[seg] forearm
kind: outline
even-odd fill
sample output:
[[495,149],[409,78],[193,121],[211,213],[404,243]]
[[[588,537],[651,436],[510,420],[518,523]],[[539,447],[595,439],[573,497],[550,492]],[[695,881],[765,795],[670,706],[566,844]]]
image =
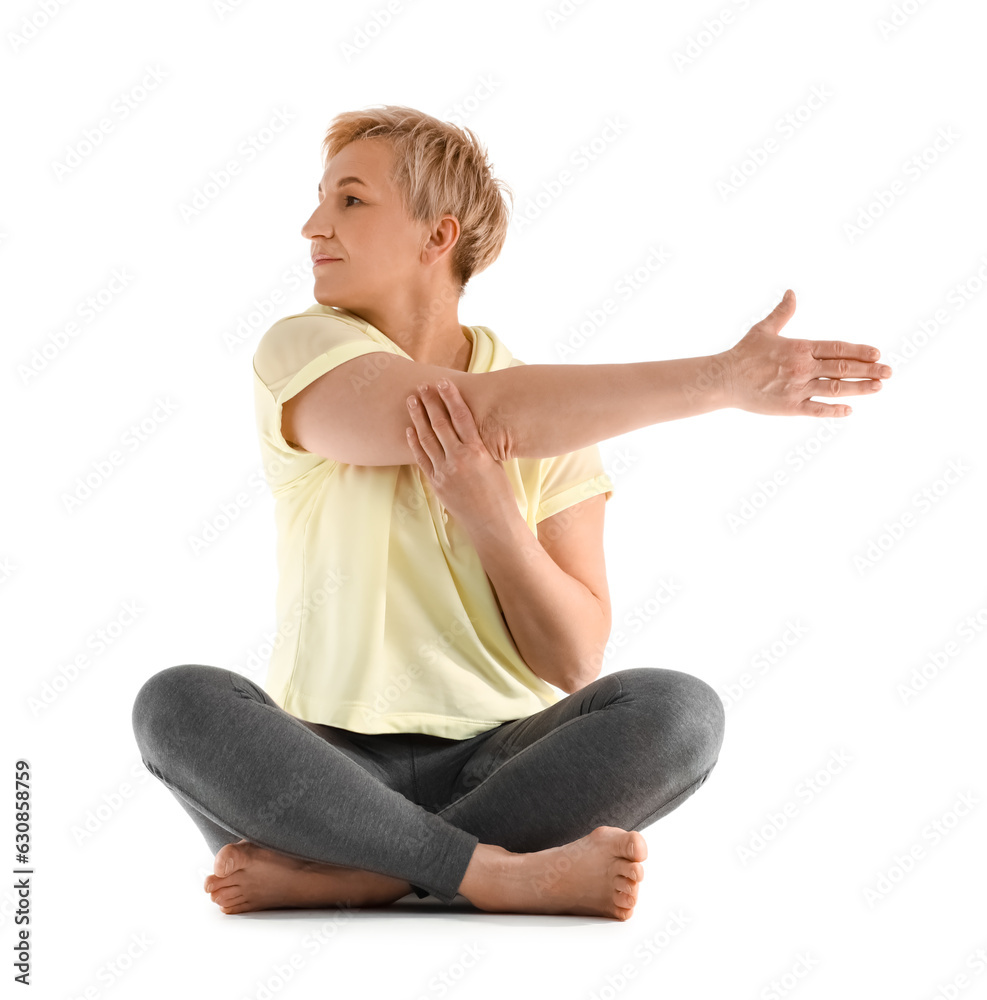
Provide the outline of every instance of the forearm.
[[584,584],[561,569],[543,547],[515,506],[497,517],[467,528],[485,571],[493,587],[520,656],[537,676],[568,693],[579,689],[598,675],[608,634],[608,625],[598,599]]
[[725,366],[719,355],[661,361],[594,365],[570,364],[535,364],[510,367],[478,375],[472,387],[471,408],[481,415],[480,435],[498,462],[516,458],[542,458],[565,454],[645,426],[710,412],[728,405],[724,382]]

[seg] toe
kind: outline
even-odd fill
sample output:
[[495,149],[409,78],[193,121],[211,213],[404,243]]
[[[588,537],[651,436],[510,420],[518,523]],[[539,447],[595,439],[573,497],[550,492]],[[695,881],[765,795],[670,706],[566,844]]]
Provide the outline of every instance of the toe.
[[[614,888],[622,897],[626,897],[636,903],[638,891],[637,883],[622,876],[617,876],[614,881]],[[627,898],[622,898],[619,902],[623,905],[627,905]]]
[[222,879],[243,866],[245,855],[243,849],[237,844],[230,844],[222,846],[215,856],[214,863],[214,875],[218,878]]
[[206,878],[203,886],[206,892],[210,892],[236,884],[240,876],[239,870],[234,870],[233,874],[222,878],[212,875]]
[[614,885],[614,902],[623,907],[636,905],[637,899],[636,891],[623,885]]
[[638,862],[629,862],[622,860],[617,863],[614,872],[635,882],[640,882],[644,876],[644,869],[642,864]]
[[223,887],[211,893],[212,901],[223,906],[229,906],[246,899],[245,895],[240,887],[236,886],[231,886],[227,887]]
[[636,831],[630,831],[627,835],[624,844],[623,856],[634,862],[644,862],[647,858],[647,845],[642,835]]

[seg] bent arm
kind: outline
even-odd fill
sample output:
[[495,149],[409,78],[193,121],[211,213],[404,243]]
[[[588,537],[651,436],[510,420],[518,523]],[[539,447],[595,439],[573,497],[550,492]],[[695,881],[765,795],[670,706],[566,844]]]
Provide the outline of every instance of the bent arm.
[[[535,675],[570,695],[598,677],[612,625],[608,593],[605,605],[583,581],[561,567],[539,538],[529,528],[514,503],[500,517],[465,525],[482,564],[518,654]],[[585,521],[572,531],[582,530],[585,537],[603,533],[603,499],[602,494],[565,510],[558,527],[580,516]],[[591,510],[577,510],[589,503]]]
[[454,383],[472,413],[480,435],[495,460],[551,457],[568,453],[648,425],[708,412],[727,406],[722,386],[722,363],[717,356],[650,362],[594,365],[521,365],[486,373],[470,373],[417,362],[384,352],[374,352],[344,362],[311,383],[282,406],[282,432],[287,441],[313,453],[349,464],[372,466],[409,464],[406,428],[413,425],[405,401],[423,382],[435,394],[435,382],[443,377]]

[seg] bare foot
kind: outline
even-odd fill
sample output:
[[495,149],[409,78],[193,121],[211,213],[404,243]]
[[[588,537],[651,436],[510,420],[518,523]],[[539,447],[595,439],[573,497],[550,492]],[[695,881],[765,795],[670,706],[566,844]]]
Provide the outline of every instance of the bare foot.
[[474,905],[485,911],[605,916],[625,921],[631,916],[637,901],[638,886],[644,875],[643,862],[647,857],[647,844],[639,832],[601,825],[571,844],[526,854],[519,854],[488,845],[479,845],[475,870],[473,860],[458,890]]
[[393,902],[412,891],[410,882],[372,872],[297,859],[240,839],[237,843],[224,845],[215,855],[214,874],[205,879],[204,888],[225,914],[267,909],[296,908],[316,908],[336,906],[374,906]]

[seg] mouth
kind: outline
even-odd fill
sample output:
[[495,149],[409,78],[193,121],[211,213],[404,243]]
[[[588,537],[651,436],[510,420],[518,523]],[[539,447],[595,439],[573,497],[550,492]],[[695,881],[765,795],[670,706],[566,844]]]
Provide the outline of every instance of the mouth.
[[322,256],[320,256],[313,259],[313,269],[326,264],[340,261],[341,259]]

